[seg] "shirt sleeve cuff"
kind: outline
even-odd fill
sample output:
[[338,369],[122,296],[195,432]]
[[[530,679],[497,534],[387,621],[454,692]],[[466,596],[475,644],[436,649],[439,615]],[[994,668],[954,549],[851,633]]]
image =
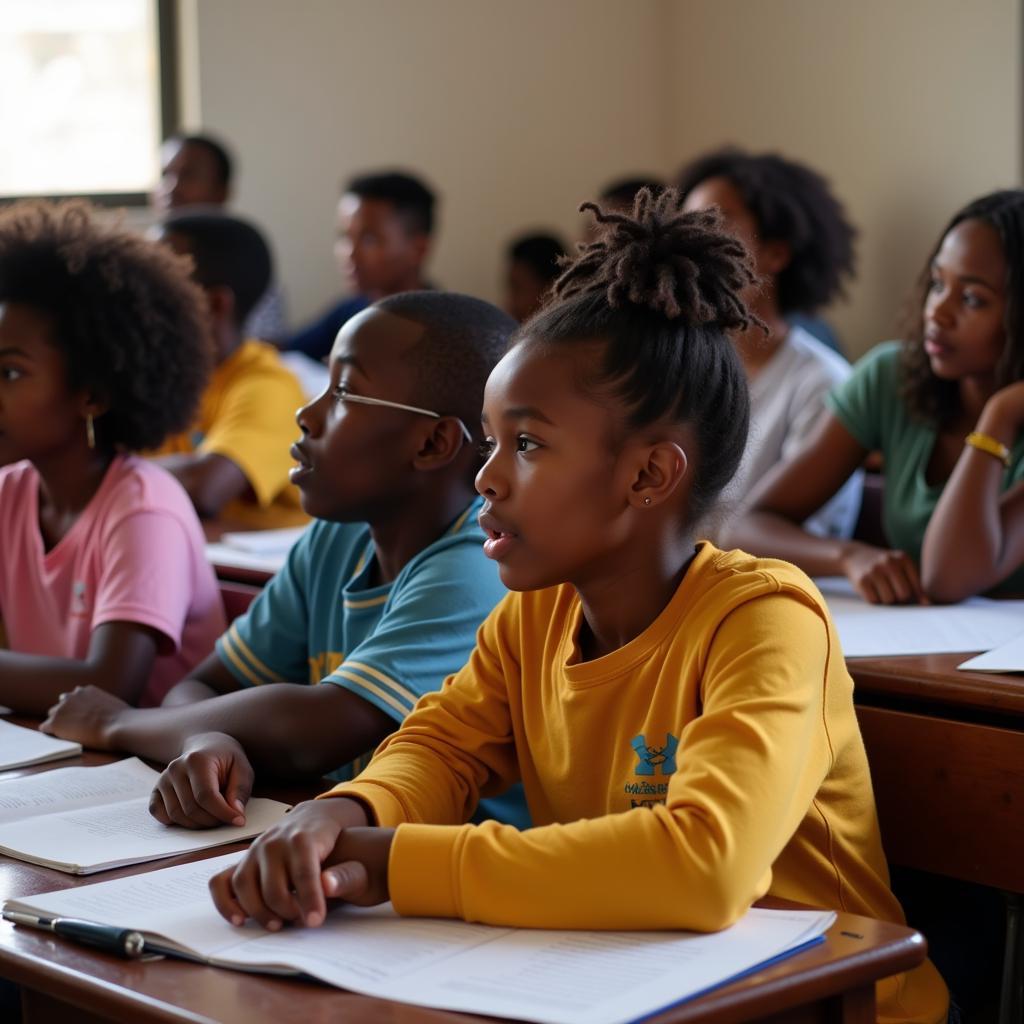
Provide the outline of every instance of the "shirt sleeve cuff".
[[384,788],[372,783],[355,781],[341,783],[330,790],[318,795],[317,799],[346,797],[357,800],[369,809],[374,817],[376,825],[380,827],[396,827],[409,819],[400,801]]
[[450,826],[403,824],[396,831],[389,858],[388,881],[392,904],[399,915],[420,917],[463,918],[456,883],[457,853],[472,826]]

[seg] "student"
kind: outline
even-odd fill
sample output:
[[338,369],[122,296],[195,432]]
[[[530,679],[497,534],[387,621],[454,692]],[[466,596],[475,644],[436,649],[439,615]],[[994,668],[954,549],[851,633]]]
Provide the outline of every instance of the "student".
[[180,480],[203,519],[222,519],[242,527],[271,528],[306,523],[297,489],[288,481],[291,462],[286,445],[294,433],[294,413],[304,402],[303,390],[293,373],[282,364],[276,347],[244,336],[242,327],[259,296],[264,293],[271,274],[270,253],[260,233],[249,223],[214,210],[192,210],[169,215],[162,224],[159,237],[178,253],[192,257],[194,278],[204,289],[215,350],[215,368],[202,400],[197,421],[187,431],[168,439],[157,454],[162,465]]
[[[172,691],[161,709],[139,713],[95,690],[79,690],[53,709],[44,729],[95,747],[125,750],[172,765],[162,777],[152,807],[160,820],[201,827],[238,819],[249,794],[254,771],[315,778],[342,765],[339,777],[351,775],[351,765],[401,722],[421,694],[433,690],[469,656],[479,624],[504,593],[499,577],[484,557],[474,489],[481,400],[487,374],[504,351],[515,323],[495,307],[465,295],[423,292],[389,297],[347,322],[332,351],[330,389],[297,414],[303,438],[292,447],[304,508],[318,519],[293,548],[287,562],[196,671]],[[523,821],[522,801],[513,793],[489,807],[505,820]]]
[[[806,166],[772,155],[750,155],[731,148],[700,158],[681,172],[680,185],[686,211],[716,206],[722,211],[727,228],[740,238],[753,255],[759,282],[745,295],[749,308],[769,327],[767,336],[755,327],[735,334],[733,340],[747,375],[751,394],[751,425],[746,454],[734,479],[724,490],[716,513],[700,525],[703,533],[720,542],[726,521],[743,509],[752,487],[770,470],[798,450],[822,412],[827,392],[851,373],[847,361],[790,319],[798,312],[812,314],[833,300],[853,270],[853,230],[824,179]],[[818,536],[850,538],[860,509],[862,474],[853,474],[838,495],[809,517],[804,528]]]
[[396,293],[430,288],[423,273],[431,246],[435,216],[435,195],[424,183],[412,175],[396,172],[380,172],[357,176],[348,182],[338,203],[335,255],[340,270],[353,294],[337,303],[282,344],[282,348],[303,353],[314,360],[326,358],[339,328],[351,317],[376,300]]
[[505,310],[519,322],[524,322],[540,308],[559,273],[559,262],[566,254],[565,246],[556,236],[541,233],[524,235],[513,240],[507,248],[505,288],[506,292]]
[[209,348],[201,311],[201,296],[174,255],[129,233],[100,226],[84,203],[24,202],[0,212],[0,512],[0,631],[8,649],[0,651],[0,703],[27,714],[41,714],[63,692],[88,683],[108,690],[128,703],[158,703],[173,681],[195,666],[224,627],[223,611],[213,572],[204,557],[203,534],[187,496],[168,472],[130,453],[159,444],[168,432],[181,429],[192,416],[208,372]]
[[[164,217],[172,211],[191,206],[225,206],[231,198],[234,161],[223,142],[207,134],[178,135],[168,137],[161,148],[161,177],[153,196],[154,207]],[[280,289],[272,280],[249,314],[243,333],[247,336],[276,342],[286,334],[286,322],[284,298]]]
[[[740,291],[753,279],[740,243],[720,231],[717,213],[678,214],[678,194],[644,192],[632,216],[598,214],[606,231],[563,272],[551,303],[527,325],[488,381],[484,404],[486,462],[477,477],[488,553],[513,591],[483,624],[470,662],[439,691],[424,698],[358,779],[296,809],[236,866],[211,881],[217,907],[235,925],[250,915],[272,930],[286,921],[320,924],[328,896],[368,905],[391,898],[397,912],[526,927],[718,930],[730,924],[763,894],[900,921],[901,911],[888,889],[867,764],[852,704],[852,688],[825,605],[810,581],[792,566],[694,543],[692,528],[741,461],[749,404],[744,373],[726,332],[750,326]],[[880,984],[880,1010],[886,1020],[944,1021],[947,995],[931,964]],[[495,824],[465,825],[479,796],[521,778],[536,828],[524,832]]]
[[[955,601],[985,591],[1024,592],[1024,338],[1024,190],[995,192],[972,202],[954,216],[928,260],[921,282],[920,312],[908,326],[905,342],[879,345],[856,366],[852,377],[831,394],[827,408],[801,452],[763,482],[752,502],[753,512],[732,529],[731,542],[792,560],[814,575],[846,575],[866,601],[877,603]],[[885,473],[883,523],[891,548],[810,536],[797,524],[837,489],[872,450],[881,450]]]

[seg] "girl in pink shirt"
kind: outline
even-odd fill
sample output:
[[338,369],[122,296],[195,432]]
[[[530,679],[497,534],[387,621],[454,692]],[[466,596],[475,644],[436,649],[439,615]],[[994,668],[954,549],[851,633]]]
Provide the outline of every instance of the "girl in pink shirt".
[[168,251],[124,231],[99,226],[86,203],[17,203],[0,215],[0,644],[0,704],[39,715],[75,685],[96,685],[135,703],[156,704],[168,688],[210,651],[225,622],[214,575],[203,554],[203,534],[188,497],[169,473],[129,453],[152,448],[191,423],[211,362],[200,293],[189,279],[187,267]]

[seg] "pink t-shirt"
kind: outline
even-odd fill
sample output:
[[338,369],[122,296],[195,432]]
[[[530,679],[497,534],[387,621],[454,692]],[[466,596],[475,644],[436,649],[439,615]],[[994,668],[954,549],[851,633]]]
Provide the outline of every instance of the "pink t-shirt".
[[170,687],[213,650],[215,641],[226,626],[215,574],[205,558],[202,529],[187,494],[170,474],[151,462],[131,456],[116,456],[95,495],[65,536],[51,551],[45,551],[38,520],[38,473],[29,461],[0,468],[0,614],[9,650],[82,660],[88,655],[92,631],[105,622],[124,621],[146,625],[163,634],[154,668],[139,704],[157,705]]

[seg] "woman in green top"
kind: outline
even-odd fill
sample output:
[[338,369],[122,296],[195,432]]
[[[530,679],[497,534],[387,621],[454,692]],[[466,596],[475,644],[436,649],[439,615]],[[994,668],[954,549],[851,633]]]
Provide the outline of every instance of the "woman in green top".
[[[831,394],[827,408],[801,453],[762,479],[752,500],[752,512],[734,525],[728,542],[756,553],[789,559],[813,575],[845,575],[870,603],[953,602],[987,590],[1024,593],[1024,190],[1006,190],[977,199],[954,216],[929,260],[921,281],[920,317],[911,325],[905,342],[878,346],[856,365],[852,376]],[[883,523],[891,548],[809,535],[798,525],[830,498],[873,450],[882,452],[885,475]]]

